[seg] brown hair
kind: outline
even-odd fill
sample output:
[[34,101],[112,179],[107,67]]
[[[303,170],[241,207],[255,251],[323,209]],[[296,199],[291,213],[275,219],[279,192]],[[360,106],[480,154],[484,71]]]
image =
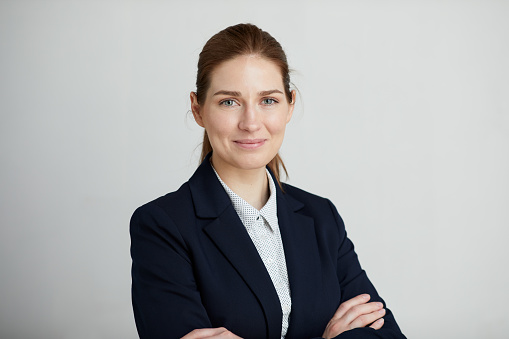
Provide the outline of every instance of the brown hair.
[[[211,37],[204,46],[199,56],[196,84],[196,94],[198,105],[203,103],[210,85],[210,76],[215,67],[224,62],[242,55],[257,55],[272,61],[280,68],[286,97],[289,103],[292,103],[292,94],[290,88],[290,80],[289,69],[286,55],[278,41],[271,36],[270,34],[251,24],[237,24],[239,25],[230,26]],[[280,175],[280,166],[284,171],[287,177],[288,175],[286,168],[279,154],[279,152],[267,165],[275,176],[278,183],[281,188]],[[204,133],[200,163],[204,160],[207,154],[212,151],[212,148],[206,130]]]

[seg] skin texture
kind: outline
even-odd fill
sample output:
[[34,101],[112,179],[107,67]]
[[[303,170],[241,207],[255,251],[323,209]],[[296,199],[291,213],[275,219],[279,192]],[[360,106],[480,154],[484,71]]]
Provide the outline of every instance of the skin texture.
[[261,209],[268,198],[267,178],[265,172],[265,167],[276,155],[283,141],[286,125],[291,120],[295,100],[289,103],[284,93],[284,87],[281,72],[276,64],[262,57],[251,55],[243,55],[224,62],[216,67],[211,74],[211,83],[203,103],[198,103],[195,93],[191,93],[191,108],[196,122],[206,130],[213,149],[212,164],[224,182],[236,193],[257,209]]
[[[292,103],[288,102],[284,92],[284,87],[281,72],[273,62],[258,56],[244,55],[225,62],[216,67],[211,75],[211,84],[204,101],[200,105],[194,92],[190,94],[192,112],[197,123],[206,130],[213,149],[212,163],[222,180],[237,194],[257,209],[261,209],[269,197],[268,185],[265,167],[277,153],[283,141],[286,125],[291,119],[295,101],[295,92],[292,91]],[[379,330],[383,325],[383,316],[385,312],[381,303],[369,301],[369,295],[363,294],[342,303],[326,327],[322,337],[327,339],[335,337],[345,331],[355,328],[368,326]],[[222,338],[240,338],[224,328],[212,328],[210,329],[195,329],[181,339]]]

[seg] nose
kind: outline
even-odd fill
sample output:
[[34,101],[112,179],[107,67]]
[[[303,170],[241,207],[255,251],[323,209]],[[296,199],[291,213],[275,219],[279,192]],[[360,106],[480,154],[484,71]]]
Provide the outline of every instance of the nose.
[[246,131],[251,132],[257,131],[261,126],[261,113],[257,111],[255,105],[248,104],[244,106],[244,108],[239,123],[239,128]]

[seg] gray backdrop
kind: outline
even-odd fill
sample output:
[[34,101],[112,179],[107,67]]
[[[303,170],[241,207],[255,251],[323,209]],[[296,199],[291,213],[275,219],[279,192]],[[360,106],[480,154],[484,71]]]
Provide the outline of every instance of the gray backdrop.
[[294,72],[292,77],[301,94],[282,149],[292,184],[331,199],[342,215],[366,270],[409,338],[503,338],[509,330],[506,317],[509,300],[508,248],[509,190],[509,1],[245,1],[0,1],[0,225],[0,338],[137,338],[130,302],[129,216],[137,206],[178,188],[196,169],[201,132],[189,113],[188,93],[193,89],[197,58],[201,47],[211,35],[227,26],[241,22],[253,22],[271,33],[283,44]]

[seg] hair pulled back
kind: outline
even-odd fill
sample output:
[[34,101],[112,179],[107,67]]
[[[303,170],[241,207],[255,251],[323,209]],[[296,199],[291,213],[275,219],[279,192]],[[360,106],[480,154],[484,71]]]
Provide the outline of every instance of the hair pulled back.
[[[290,88],[290,80],[289,69],[286,55],[278,41],[269,34],[252,24],[239,24],[225,28],[213,36],[206,42],[199,56],[196,84],[196,95],[198,104],[203,104],[211,81],[211,74],[216,67],[224,62],[243,55],[257,55],[273,62],[278,66],[281,72],[285,94],[289,103],[292,103],[292,94]],[[274,174],[280,186],[280,167],[282,167],[286,175],[288,174],[279,153],[268,164],[269,168]],[[206,130],[204,134],[200,163],[205,157],[212,149]]]

